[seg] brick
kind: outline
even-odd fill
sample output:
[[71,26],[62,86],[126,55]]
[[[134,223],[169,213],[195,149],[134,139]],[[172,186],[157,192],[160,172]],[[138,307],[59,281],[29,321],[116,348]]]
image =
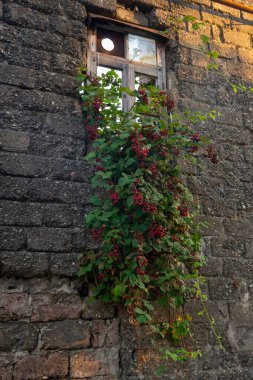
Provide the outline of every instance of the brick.
[[246,257],[251,257],[249,258],[253,257],[253,240],[250,239],[246,241]]
[[26,200],[28,199],[28,197],[29,179],[23,178],[2,176],[1,178],[0,176],[0,195],[1,199]]
[[211,241],[211,250],[212,256],[229,257],[240,257],[244,255],[246,250],[245,249],[245,241],[242,239],[237,238],[236,240],[232,239],[216,238],[212,238]]
[[31,307],[29,303],[29,298],[28,294],[17,293],[13,293],[11,294],[2,294],[0,298],[0,317],[1,321],[11,320],[15,320],[23,318],[30,317],[31,315]]
[[85,144],[80,140],[75,140],[70,137],[56,135],[56,136],[47,133],[45,134],[41,134],[39,138],[37,134],[31,134],[30,137],[31,142],[30,149],[30,153],[35,155],[39,155],[47,157],[55,157],[60,158],[75,159],[77,155],[77,150],[79,156],[84,157],[85,155]]
[[0,358],[1,377],[1,380],[11,380],[14,378],[12,377],[13,371],[13,361],[11,357],[6,355],[1,355]]
[[236,217],[236,201],[234,200],[229,199],[225,198],[221,198],[203,197],[205,198],[201,198],[201,200],[202,210],[204,214],[214,216],[224,216],[229,218],[230,217]]
[[51,353],[47,354],[41,353],[28,355],[24,354],[18,358],[17,362],[14,369],[14,380],[36,380],[45,378],[57,379],[61,378],[62,379],[66,377],[68,373],[68,354],[64,352],[58,352],[56,353]]
[[0,133],[0,147],[4,150],[8,151],[21,152],[27,152],[30,144],[30,139],[28,134],[9,130],[1,130]]
[[218,54],[220,58],[224,58],[233,59],[237,57],[237,49],[235,45],[224,43],[220,43],[216,41],[210,41],[210,49],[216,51]]
[[[135,4],[139,7],[140,11],[149,11],[154,8],[163,9],[165,10],[168,9],[168,4],[167,0],[135,0]],[[129,5],[131,5],[130,3]],[[130,1],[131,3],[131,0]]]
[[219,258],[207,257],[206,260],[206,262],[201,269],[201,274],[203,274],[205,276],[217,276],[222,275],[222,260]]
[[230,19],[228,15],[222,15],[222,17],[217,15],[217,12],[210,10],[204,10],[206,11],[202,11],[202,13],[203,21],[212,24],[222,27],[226,27],[224,26],[230,25]]
[[3,16],[3,3],[4,2],[0,1],[0,18],[4,17]]
[[43,227],[45,228],[30,228],[27,233],[27,246],[29,250],[40,251],[42,250],[46,252],[50,251],[57,252],[66,252],[71,251],[72,247],[72,229],[50,228]]
[[0,105],[9,105],[13,107],[28,109],[45,112],[58,112],[62,110],[66,111],[76,106],[75,99],[49,92],[45,93],[41,91],[34,90],[34,91],[25,90],[18,88],[4,85],[0,87],[3,95],[5,93],[4,99],[0,99]]
[[92,11],[109,15],[113,14],[116,10],[117,5],[117,1],[115,0],[83,0],[85,6],[88,11]]
[[11,322],[13,323],[0,323],[0,351],[4,351],[6,352],[14,350],[19,351],[31,351],[36,348],[37,343],[37,339],[39,330],[34,326],[28,323],[21,322],[21,323]]
[[252,278],[253,272],[253,264],[251,260],[240,259],[234,258],[230,258],[228,259],[224,259],[224,275],[228,277],[238,278],[240,279],[244,278],[248,279]]
[[237,46],[241,46],[247,48],[251,48],[250,36],[248,34],[236,31],[230,30],[224,30],[223,32],[224,38],[226,43],[233,44]]
[[80,254],[78,253],[50,253],[50,271],[51,275],[56,276],[76,277],[77,273],[78,273],[80,265]]
[[83,42],[86,38],[86,27],[83,22],[82,22],[75,20],[70,20],[65,17],[61,17],[52,15],[53,16],[49,16],[48,21],[48,31],[53,32],[59,33],[61,35],[65,37],[73,37],[78,40]]
[[80,321],[73,321],[68,320],[64,321],[50,323],[43,327],[41,339],[42,341],[41,347],[44,349],[81,349],[89,347],[90,343],[90,326],[89,322]]
[[134,12],[123,8],[117,8],[115,18],[123,21],[144,26],[148,26],[148,18],[147,16],[143,14],[138,12]]
[[3,275],[0,279],[0,293],[9,293],[7,294],[14,293],[23,293],[25,289],[25,282],[23,279],[3,277]]
[[231,14],[232,16],[240,18],[240,10],[235,9],[229,6],[224,5],[214,2],[213,1],[212,7],[213,5],[213,9],[219,11],[223,13]]
[[45,130],[49,132],[61,135],[72,136],[78,138],[85,139],[85,132],[84,128],[81,124],[79,115],[61,114],[57,114],[57,115],[50,113],[46,115],[45,128]]
[[195,34],[183,30],[179,32],[178,41],[179,39],[179,44],[185,47],[197,50],[201,50],[201,46],[202,44],[201,40],[199,36]]
[[0,260],[2,264],[2,271],[3,275],[8,276],[8,277],[13,276],[17,278],[26,278],[44,276],[48,273],[48,256],[46,253],[42,253],[16,252],[2,252],[0,255]]
[[230,300],[235,299],[235,293],[237,290],[238,285],[237,284],[236,280],[231,279],[227,278],[219,278],[215,279],[208,279],[208,283],[209,295],[211,300]]
[[10,0],[10,2],[14,2],[24,6],[24,5],[29,8],[35,9],[44,13],[48,14],[52,13],[59,14],[64,14],[64,5],[65,5],[63,0],[58,0],[57,3],[53,3],[49,0],[46,0],[42,2],[37,0]]
[[47,16],[37,11],[24,7],[21,6],[17,4],[9,3],[10,4],[5,4],[4,9],[4,21],[9,23],[10,24],[21,26],[27,28],[32,28],[41,30],[45,30],[47,26],[48,21]]
[[76,319],[80,318],[81,312],[84,306],[82,302],[77,294],[38,294],[32,294],[32,310],[31,321],[34,322],[49,321],[69,319]]
[[3,174],[10,175],[28,177],[35,177],[46,176],[49,172],[49,161],[47,158],[36,156],[19,153],[2,153],[1,155],[2,163],[3,161],[2,170]]
[[115,309],[113,305],[105,304],[102,302],[97,300],[91,303],[91,304],[86,301],[88,300],[86,300],[83,305],[82,318],[85,319],[111,319],[115,317]]
[[26,236],[25,231],[23,228],[9,227],[0,227],[0,237],[1,235],[0,244],[0,248],[3,250],[18,250],[24,248],[26,243]]
[[153,28],[160,30],[164,30],[167,26],[168,21],[168,17],[169,13],[168,12],[161,9],[152,9],[150,12],[150,14],[149,25]]
[[2,201],[0,204],[0,224],[3,225],[29,226],[37,226],[41,225],[42,221],[42,217],[40,208],[35,204],[22,202],[18,202]]
[[64,180],[62,181],[68,180],[80,182],[88,182],[90,178],[93,173],[92,167],[83,160],[72,160],[64,159],[58,158],[60,159],[54,159],[50,160],[50,168],[51,178],[55,180]]
[[252,67],[251,65],[247,65],[246,63],[240,63],[235,66],[236,65],[233,65],[231,61],[228,61],[227,64],[227,69],[229,74],[236,77],[238,81],[238,79],[240,79],[248,83],[252,83],[253,80]]
[[177,76],[179,80],[203,85],[207,83],[207,71],[204,69],[198,67],[194,67],[189,65],[181,65],[183,64],[176,66],[176,70]]
[[75,203],[78,195],[77,190],[77,185],[74,183],[62,181],[54,181],[48,178],[43,179],[39,179],[33,178],[29,183],[28,190],[29,188],[29,196],[31,201],[40,202],[71,203]]
[[191,62],[193,66],[202,67],[202,68],[206,68],[209,62],[209,58],[202,52],[198,51],[192,49],[191,52]]
[[250,218],[249,219],[243,218],[245,219],[234,219],[236,220],[225,219],[224,222],[225,231],[230,235],[230,237],[247,237],[252,235],[253,233],[253,227],[252,222]]
[[97,348],[105,346],[108,347],[114,347],[119,346],[120,342],[119,330],[118,321],[115,319],[112,321],[96,320],[92,321],[92,347]]
[[43,128],[45,122],[46,114],[33,111],[18,110],[9,106],[6,110],[4,108],[0,110],[0,124],[2,129],[11,129],[16,131],[25,132],[41,132]]
[[[13,65],[4,64],[0,64],[0,82],[3,83],[17,86],[28,89],[36,89],[44,91],[50,91],[66,95],[76,96],[76,88],[77,84],[75,80],[72,76],[62,74],[43,72],[29,68],[25,67],[20,67]],[[21,143],[24,138],[20,132]],[[65,41],[66,45],[69,41]]]
[[79,379],[85,377],[102,376],[109,375],[113,376],[118,374],[118,348],[110,348],[106,350],[100,349],[89,349],[74,353],[71,356],[70,362],[71,370],[71,379]]

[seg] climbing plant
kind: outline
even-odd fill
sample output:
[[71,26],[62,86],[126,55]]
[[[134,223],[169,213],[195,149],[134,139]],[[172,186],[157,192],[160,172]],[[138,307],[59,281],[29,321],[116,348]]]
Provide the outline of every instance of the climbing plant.
[[[85,227],[91,232],[93,240],[97,243],[97,248],[84,254],[79,274],[91,285],[91,299],[99,299],[105,302],[123,303],[129,312],[131,323],[148,325],[153,332],[171,342],[172,347],[161,347],[161,355],[177,361],[199,356],[199,351],[193,352],[185,347],[184,339],[190,335],[191,316],[182,312],[184,303],[190,298],[204,300],[200,288],[201,277],[198,270],[204,264],[204,258],[201,254],[201,233],[204,223],[197,223],[198,207],[185,183],[183,166],[186,160],[196,164],[196,155],[200,154],[207,157],[214,163],[218,161],[214,148],[210,145],[203,150],[207,140],[199,129],[202,122],[208,118],[215,119],[215,111],[204,114],[200,112],[188,112],[178,113],[174,111],[174,102],[168,94],[152,85],[139,83],[133,92],[123,86],[116,72],[110,71],[99,78],[82,68],[79,75],[82,116],[89,140],[93,140],[93,149],[86,157],[87,161],[94,166],[94,174],[91,179],[91,186],[94,190],[94,194],[91,198],[92,207],[85,220]],[[156,305],[177,309],[174,319],[159,323],[157,316]],[[129,111],[121,110],[120,100],[124,94],[131,97],[133,105]]]

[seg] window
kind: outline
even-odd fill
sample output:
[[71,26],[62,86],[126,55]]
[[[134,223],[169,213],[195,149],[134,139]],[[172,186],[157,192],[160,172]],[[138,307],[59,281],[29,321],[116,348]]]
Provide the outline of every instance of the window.
[[[119,25],[116,21],[108,23],[109,19],[100,16],[99,24],[93,22],[89,30],[88,38],[89,42],[88,57],[88,66],[89,70],[99,75],[113,69],[117,72],[122,81],[123,86],[127,87],[133,90],[139,86],[139,83],[151,83],[162,89],[166,89],[165,78],[165,48],[163,38],[147,30],[143,31],[138,28],[130,27],[125,23]],[[128,95],[125,95],[122,101],[124,110],[130,109],[133,101]],[[107,22],[101,22],[101,19],[106,19]]]

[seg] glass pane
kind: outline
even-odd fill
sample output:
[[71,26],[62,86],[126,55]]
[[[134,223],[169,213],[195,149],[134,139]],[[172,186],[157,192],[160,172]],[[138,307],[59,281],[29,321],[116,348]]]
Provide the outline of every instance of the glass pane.
[[143,85],[149,85],[156,86],[157,77],[150,76],[143,74],[136,73],[135,78],[135,88],[136,90]]
[[155,40],[134,35],[130,34],[128,35],[129,51],[129,60],[145,63],[155,65],[157,64],[156,49],[156,44]]
[[[102,66],[98,65],[100,66],[97,66],[97,76],[101,76],[102,74],[106,74],[108,72],[112,70],[115,71],[118,76],[121,80],[122,82],[122,71],[120,70],[108,67]],[[119,105],[118,109],[122,110],[122,99],[119,99]],[[110,88],[110,86],[107,87]]]
[[109,55],[118,56],[124,58],[125,54],[124,43],[124,33],[117,32],[115,31],[98,28],[97,31],[97,51]]
[[122,81],[122,71],[117,69],[107,67],[103,66],[97,66],[97,76],[102,76],[100,75],[105,74],[111,70],[114,70]]

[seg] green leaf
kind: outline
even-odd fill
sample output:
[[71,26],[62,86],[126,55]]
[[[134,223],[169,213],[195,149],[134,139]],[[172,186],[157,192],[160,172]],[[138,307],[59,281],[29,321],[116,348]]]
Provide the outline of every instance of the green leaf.
[[115,286],[112,291],[115,296],[120,297],[124,294],[127,288],[127,286],[122,284],[119,284]]
[[140,316],[136,316],[138,317],[136,318],[139,323],[142,324],[148,321],[147,320],[147,319],[145,315],[138,315]]
[[92,270],[93,264],[94,263],[91,263],[86,266],[82,266],[79,271],[78,273],[78,277],[84,276],[84,275]]

